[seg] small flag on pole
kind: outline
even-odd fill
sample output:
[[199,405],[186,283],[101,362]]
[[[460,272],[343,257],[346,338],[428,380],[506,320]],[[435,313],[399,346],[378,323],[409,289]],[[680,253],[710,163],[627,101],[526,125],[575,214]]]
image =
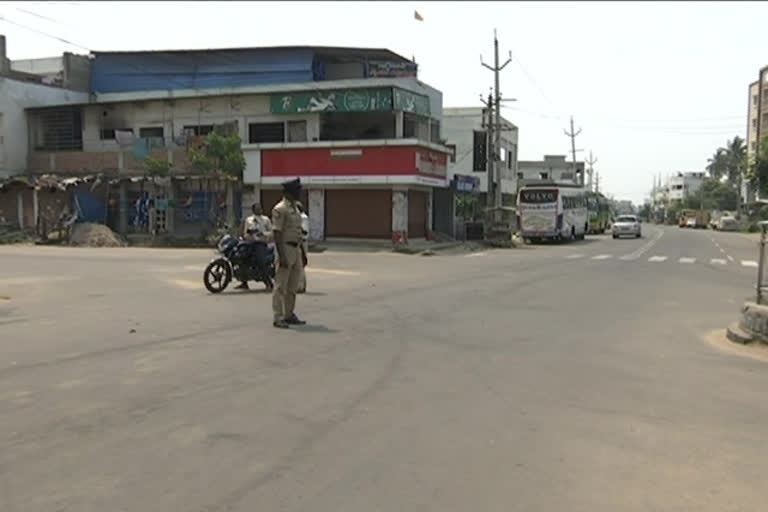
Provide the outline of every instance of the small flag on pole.
[[419,21],[423,21],[423,18],[418,11],[414,11],[414,18]]

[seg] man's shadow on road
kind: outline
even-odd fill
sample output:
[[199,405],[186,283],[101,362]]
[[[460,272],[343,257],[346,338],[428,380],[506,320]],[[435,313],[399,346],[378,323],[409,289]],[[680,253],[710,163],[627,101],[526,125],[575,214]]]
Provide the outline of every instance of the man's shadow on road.
[[309,323],[299,326],[291,326],[290,328],[298,332],[315,333],[337,333],[341,331],[333,329],[321,324],[314,324]]

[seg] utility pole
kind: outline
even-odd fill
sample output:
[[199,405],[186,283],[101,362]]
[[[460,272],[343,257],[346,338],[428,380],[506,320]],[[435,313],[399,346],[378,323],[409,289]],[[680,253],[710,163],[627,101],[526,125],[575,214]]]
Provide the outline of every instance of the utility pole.
[[575,138],[582,132],[581,128],[575,132],[574,127],[573,117],[571,115],[570,122],[570,132],[566,130],[563,131],[567,136],[571,138],[572,154],[572,170],[575,178],[576,174],[576,157]]
[[[586,160],[586,163],[589,164],[588,179],[588,186],[587,188],[591,191],[593,191],[593,165],[599,160],[595,157],[593,159],[592,150],[589,154],[589,159]],[[596,188],[594,191],[597,191]]]
[[[501,104],[500,81],[499,72],[511,62],[511,51],[508,58],[504,64],[499,65],[499,46],[496,31],[494,28],[494,66],[487,65],[481,60],[482,65],[494,72],[494,107],[494,121],[490,128],[493,135],[493,149],[492,153],[495,183],[494,196],[494,202],[495,210],[494,219],[495,223],[501,223],[503,219],[501,210],[502,202],[501,171],[500,153],[501,139],[501,129],[500,110]],[[490,182],[489,184],[489,195],[490,193]]]
[[595,192],[600,192],[600,178],[599,173],[600,172],[596,173],[595,184]]
[[481,101],[486,107],[482,126],[486,132],[486,168],[487,182],[486,205],[488,208],[492,203],[492,197],[495,197],[494,178],[494,169],[491,156],[493,142],[492,138],[493,112],[493,95],[490,91],[486,102],[481,95]]

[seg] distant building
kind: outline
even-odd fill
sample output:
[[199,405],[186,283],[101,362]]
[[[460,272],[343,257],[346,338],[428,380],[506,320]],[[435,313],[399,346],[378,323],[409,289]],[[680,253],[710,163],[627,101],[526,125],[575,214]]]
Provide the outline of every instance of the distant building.
[[518,188],[526,183],[524,182],[547,181],[554,181],[558,183],[571,184],[584,184],[584,173],[585,169],[584,162],[576,162],[575,170],[572,162],[567,160],[566,156],[558,155],[545,155],[544,160],[540,161],[522,161],[518,162],[518,170],[517,174],[518,182]]
[[[758,80],[749,85],[747,132],[746,142],[748,159],[751,160],[758,151],[759,141],[768,135],[768,65],[760,69]],[[748,183],[744,182],[742,186],[742,196],[746,202],[751,202],[757,199],[756,192],[749,187]]]
[[[24,173],[27,167],[29,136],[25,109],[44,105],[83,103],[88,101],[88,89],[90,60],[86,57],[69,54],[57,58],[28,60],[21,66],[18,61],[12,61],[7,58],[5,37],[0,34],[0,179]],[[47,60],[44,71],[35,62]]]
[[672,201],[681,201],[690,197],[695,197],[702,185],[706,179],[706,174],[703,172],[692,172],[680,173],[680,172],[668,178],[667,189],[667,198]]
[[[463,239],[462,227],[457,227],[456,202],[456,194],[474,193],[481,204],[487,205],[489,144],[485,118],[488,114],[484,107],[455,107],[443,109],[442,135],[446,146],[451,150],[447,176],[451,187],[447,189],[435,189],[435,230]],[[516,182],[518,146],[518,128],[510,121],[502,117],[501,146],[501,178],[502,202],[506,205],[514,205],[516,194]]]

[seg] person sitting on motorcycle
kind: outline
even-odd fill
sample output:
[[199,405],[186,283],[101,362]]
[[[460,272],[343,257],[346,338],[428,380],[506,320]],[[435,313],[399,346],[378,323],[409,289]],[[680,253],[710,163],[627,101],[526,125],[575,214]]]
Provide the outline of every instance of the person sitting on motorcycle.
[[[260,272],[268,289],[272,289],[272,284],[266,267],[265,256],[266,244],[271,240],[272,234],[272,229],[271,220],[263,212],[260,203],[254,203],[252,206],[252,214],[244,220],[242,228],[242,235],[243,239],[251,243],[252,254]],[[249,289],[247,281],[243,281],[235,289]]]

